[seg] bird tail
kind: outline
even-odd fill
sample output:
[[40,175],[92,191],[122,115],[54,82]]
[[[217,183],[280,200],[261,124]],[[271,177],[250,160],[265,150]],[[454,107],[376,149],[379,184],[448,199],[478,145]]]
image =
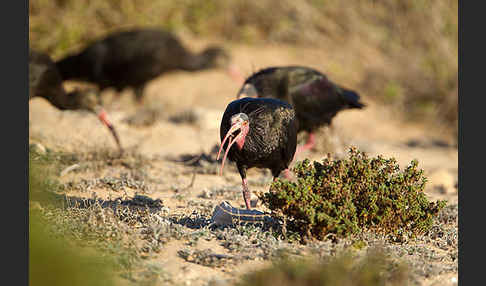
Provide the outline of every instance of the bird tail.
[[341,95],[343,99],[350,109],[351,108],[356,108],[361,109],[365,107],[366,105],[361,102],[360,103],[360,98],[359,94],[351,90],[346,89],[342,88],[342,90]]

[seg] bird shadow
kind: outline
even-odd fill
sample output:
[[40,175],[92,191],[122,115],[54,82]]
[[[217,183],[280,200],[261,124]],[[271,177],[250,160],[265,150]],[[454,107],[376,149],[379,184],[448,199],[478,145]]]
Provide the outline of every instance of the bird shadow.
[[258,222],[251,222],[239,220],[234,220],[231,224],[219,225],[214,223],[212,219],[209,215],[199,215],[197,216],[192,216],[170,217],[169,219],[172,223],[180,225],[188,228],[194,230],[200,230],[206,228],[211,231],[216,231],[218,230],[223,231],[231,229],[235,229],[240,230],[244,232],[246,228],[258,229],[264,232],[272,230],[280,229],[278,223],[270,219],[264,221]]
[[210,217],[204,215],[198,214],[196,215],[192,215],[174,216],[170,217],[169,220],[171,222],[194,230],[197,229],[202,229],[208,227],[209,227],[213,224],[210,218]]
[[92,197],[88,198],[76,196],[70,196],[66,194],[50,193],[51,201],[56,201],[60,207],[67,208],[72,208],[87,209],[95,207],[100,207],[104,209],[111,209],[115,212],[117,208],[127,208],[131,211],[138,211],[142,210],[151,213],[156,213],[162,210],[163,206],[163,202],[159,199],[153,199],[147,196],[137,194],[133,197],[119,197],[111,199],[105,199],[97,197],[95,193],[93,193]]
[[90,209],[95,211],[99,208],[113,210],[113,214],[123,220],[127,218],[127,216],[143,223],[147,219],[146,215],[154,214],[161,216],[160,218],[192,230],[202,230],[206,229],[211,232],[218,231],[227,231],[233,229],[241,233],[245,233],[257,231],[266,232],[270,231],[277,232],[281,232],[281,226],[277,221],[272,219],[256,222],[251,222],[234,219],[231,224],[219,225],[214,223],[209,213],[195,211],[191,214],[161,215],[164,207],[163,202],[159,199],[153,199],[147,196],[137,194],[133,197],[119,197],[111,199],[98,198],[94,192],[91,198],[75,196],[70,196],[66,194],[51,193],[51,202],[55,200],[62,209]]

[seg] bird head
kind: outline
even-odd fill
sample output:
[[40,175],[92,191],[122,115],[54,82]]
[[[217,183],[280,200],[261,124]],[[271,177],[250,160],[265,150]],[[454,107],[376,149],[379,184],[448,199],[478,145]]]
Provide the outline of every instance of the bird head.
[[233,144],[236,143],[239,150],[242,150],[245,140],[250,128],[249,119],[248,115],[244,113],[240,113],[233,115],[230,119],[231,126],[226,134],[222,142],[217,156],[218,161],[222,150],[225,143],[229,137],[229,142],[224,155],[220,172],[221,175],[227,155]]
[[232,62],[230,54],[224,49],[220,47],[215,46],[211,46],[204,50],[202,54],[207,61],[208,68],[224,68],[228,74],[233,80],[239,84],[241,84],[244,82],[244,78],[241,73],[237,65]]
[[101,105],[99,95],[96,90],[92,89],[83,90],[82,91],[76,90],[72,92],[68,95],[76,98],[77,104],[79,107],[79,109],[94,113],[103,124],[109,129],[115,140],[121,152],[122,152],[122,149],[118,134],[110,120],[108,119],[108,115],[104,108]]
[[241,98],[242,97],[254,97],[254,98],[258,97],[258,93],[254,85],[249,83],[245,84],[244,84],[242,88],[240,90],[237,95],[237,99]]
[[77,89],[71,92],[70,92],[69,96],[74,97],[76,100],[77,106],[79,106],[79,109],[88,111],[93,112],[95,111],[96,107],[100,105],[100,100],[97,92],[93,89],[79,90]]
[[204,50],[202,54],[207,60],[207,64],[209,68],[223,68],[227,67],[230,63],[231,62],[231,58],[228,52],[224,49],[220,47],[214,46],[210,46]]

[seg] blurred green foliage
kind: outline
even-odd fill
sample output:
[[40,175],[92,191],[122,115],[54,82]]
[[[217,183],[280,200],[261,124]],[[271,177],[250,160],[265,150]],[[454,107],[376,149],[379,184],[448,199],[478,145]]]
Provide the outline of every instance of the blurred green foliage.
[[84,248],[74,244],[70,238],[56,235],[49,231],[52,222],[46,220],[41,212],[44,208],[60,206],[60,201],[53,193],[59,185],[54,178],[50,165],[52,161],[46,156],[30,152],[29,157],[29,253],[29,285],[47,285],[52,286],[59,285],[96,285],[103,286],[116,285],[113,278],[114,262],[110,257],[96,253],[89,248]]
[[62,238],[54,237],[45,231],[45,223],[36,211],[29,212],[29,285],[47,285],[51,286],[60,285],[97,285],[102,286],[115,285],[112,272],[113,270],[113,262],[108,258],[95,253],[90,253],[89,249],[78,247],[70,244],[69,240]]
[[288,286],[292,285],[309,286],[317,285],[321,286],[334,285],[363,286],[388,285],[392,286],[405,285],[409,285],[410,275],[408,268],[405,264],[398,263],[388,258],[384,253],[377,249],[373,249],[362,258],[358,259],[349,253],[345,253],[336,257],[329,257],[323,261],[313,261],[309,259],[305,260],[301,259],[293,260],[286,258],[276,262],[272,267],[249,273],[243,276],[241,282],[237,283],[238,286],[244,286],[249,285],[256,286],[271,285]]

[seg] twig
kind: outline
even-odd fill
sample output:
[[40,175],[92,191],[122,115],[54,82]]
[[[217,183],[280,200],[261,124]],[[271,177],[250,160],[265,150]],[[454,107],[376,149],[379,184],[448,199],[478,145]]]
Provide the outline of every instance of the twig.
[[193,170],[193,174],[190,184],[186,187],[179,189],[182,190],[186,190],[192,187],[193,187],[195,180],[196,175],[197,173],[195,167]]

